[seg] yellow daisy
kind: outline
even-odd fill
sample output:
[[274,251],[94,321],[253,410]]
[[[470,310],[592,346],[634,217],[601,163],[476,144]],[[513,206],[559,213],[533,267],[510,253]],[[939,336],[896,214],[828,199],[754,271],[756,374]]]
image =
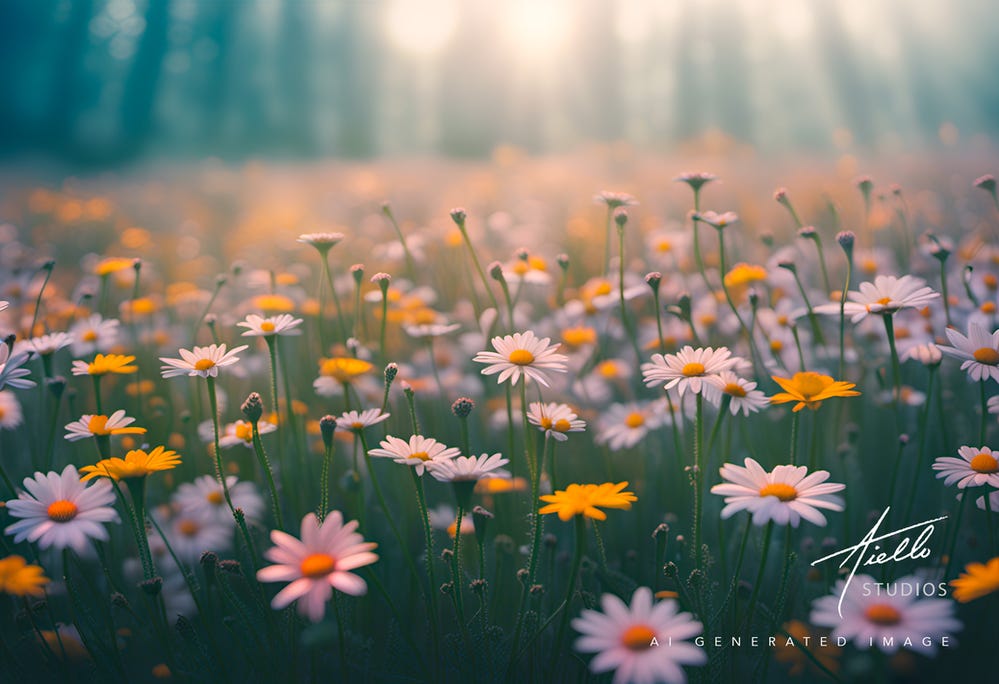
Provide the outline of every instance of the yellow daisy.
[[333,357],[335,358],[322,359],[320,365],[320,375],[333,378],[342,384],[346,384],[351,382],[358,377],[371,372],[374,368],[373,364],[363,360],[351,357]]
[[98,353],[91,363],[79,360],[73,362],[72,373],[77,376],[84,375],[98,376],[110,373],[119,374],[128,374],[136,372],[139,368],[135,365],[129,365],[134,362],[136,357],[131,355],[109,354],[105,355]]
[[149,452],[139,449],[128,451],[124,458],[116,458],[103,459],[94,465],[81,467],[80,472],[85,474],[81,479],[85,481],[97,477],[109,477],[115,480],[135,478],[141,478],[158,471],[173,469],[181,462],[177,453],[159,446]]
[[836,381],[832,377],[814,372],[798,372],[791,378],[771,377],[785,391],[774,395],[770,398],[771,404],[780,404],[792,402],[798,402],[792,410],[796,412],[807,406],[810,410],[817,410],[823,401],[830,398],[859,396],[860,392],[852,390],[856,384],[843,381]]
[[966,603],[994,592],[999,591],[999,557],[994,557],[985,564],[979,563],[971,563],[966,566],[965,571],[960,577],[950,581],[950,585],[954,588],[953,595],[954,599],[962,603]]
[[539,498],[549,504],[539,509],[540,514],[557,513],[561,521],[567,521],[580,514],[596,520],[605,520],[607,516],[600,508],[629,509],[637,497],[633,492],[622,491],[629,483],[625,481],[620,483],[588,484],[571,484],[564,490],[559,490],[550,495],[544,495]]
[[0,592],[16,596],[44,596],[44,586],[51,581],[44,575],[41,566],[27,564],[25,559],[18,555],[12,555],[0,560]]

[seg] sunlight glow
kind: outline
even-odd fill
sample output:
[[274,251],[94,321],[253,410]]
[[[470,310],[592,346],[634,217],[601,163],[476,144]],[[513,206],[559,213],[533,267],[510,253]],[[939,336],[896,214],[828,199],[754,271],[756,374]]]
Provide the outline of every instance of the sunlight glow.
[[440,53],[446,46],[454,34],[458,23],[458,11],[457,0],[393,0],[386,10],[386,26],[390,40],[402,51],[419,56],[431,56]]
[[573,13],[573,5],[565,0],[518,0],[508,5],[505,23],[507,37],[519,59],[532,64],[542,63],[554,60],[563,51],[571,34]]

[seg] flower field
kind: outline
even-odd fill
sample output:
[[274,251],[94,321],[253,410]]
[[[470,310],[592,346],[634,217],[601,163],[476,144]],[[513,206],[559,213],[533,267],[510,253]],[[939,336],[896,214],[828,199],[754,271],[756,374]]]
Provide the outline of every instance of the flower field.
[[938,153],[869,167],[848,156],[831,165],[805,160],[761,163],[735,154],[675,160],[614,148],[544,158],[501,147],[485,162],[203,163],[79,177],[9,172],[0,200],[0,357],[0,681],[586,681],[639,682],[924,681],[991,676],[999,662],[993,643],[999,598],[999,429],[999,203],[987,159]]

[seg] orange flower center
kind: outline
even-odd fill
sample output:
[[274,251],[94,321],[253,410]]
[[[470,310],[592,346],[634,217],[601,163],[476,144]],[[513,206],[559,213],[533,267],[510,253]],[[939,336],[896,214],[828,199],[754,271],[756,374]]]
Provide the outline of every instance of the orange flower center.
[[631,412],[625,419],[625,425],[630,428],[634,429],[640,427],[645,424],[645,419],[644,415],[638,412]]
[[992,455],[985,453],[979,453],[971,459],[970,466],[974,471],[986,474],[999,472],[999,461]]
[[422,461],[427,461],[431,459],[428,453],[424,451],[418,451],[420,452],[415,452],[410,455],[410,458],[418,459]]
[[984,347],[976,350],[973,354],[974,359],[981,364],[991,365],[995,365],[999,364],[999,351],[988,347]]
[[314,579],[327,576],[334,570],[336,563],[335,558],[325,553],[315,553],[306,557],[301,561],[300,568],[301,573],[305,577]]
[[246,442],[252,442],[252,426],[250,423],[240,422],[235,425],[234,433],[236,437]]
[[560,419],[554,423],[554,429],[559,432],[566,432],[570,430],[571,426],[570,421],[564,419]]
[[57,500],[48,506],[47,510],[47,514],[50,519],[56,522],[67,522],[75,518],[79,511],[75,503],[67,500]]
[[177,530],[180,534],[187,537],[193,537],[198,533],[200,528],[197,522],[189,519],[184,519],[179,522]]
[[83,341],[92,342],[97,340],[97,333],[93,330],[87,330],[81,336]]
[[529,351],[522,349],[516,349],[510,353],[508,360],[512,363],[521,366],[525,366],[531,364],[535,359],[534,355]]
[[647,625],[638,624],[630,627],[621,635],[621,643],[628,649],[634,651],[643,651],[651,648],[651,642],[656,637],[656,633]]
[[210,359],[205,358],[197,361],[194,365],[194,369],[198,371],[206,371],[210,369],[216,365],[214,361]]
[[705,371],[704,365],[698,362],[691,362],[686,364],[685,364],[681,371],[683,375],[689,377],[702,375]]
[[218,491],[211,491],[206,496],[206,500],[213,505],[221,505],[224,501],[224,497],[222,492]]
[[541,429],[547,430],[552,429],[553,425],[552,419],[546,416],[542,416],[539,421]]
[[891,301],[891,297],[883,297],[879,299],[878,298],[877,303],[883,306],[887,306]]
[[867,619],[875,624],[888,626],[898,624],[901,620],[901,614],[897,609],[890,605],[881,603],[882,604],[872,604],[865,610],[864,614]]
[[93,415],[88,422],[88,430],[95,435],[106,435],[111,433],[106,427],[108,421],[108,417],[103,415]]
[[275,324],[270,321],[263,321],[260,325],[260,329],[265,332],[273,332],[275,329]]
[[794,500],[798,494],[797,490],[792,486],[785,483],[770,483],[759,490],[760,497],[773,496],[777,497],[780,501],[785,502]]
[[737,383],[728,383],[724,386],[723,391],[724,393],[734,397],[745,397],[747,393],[743,387]]

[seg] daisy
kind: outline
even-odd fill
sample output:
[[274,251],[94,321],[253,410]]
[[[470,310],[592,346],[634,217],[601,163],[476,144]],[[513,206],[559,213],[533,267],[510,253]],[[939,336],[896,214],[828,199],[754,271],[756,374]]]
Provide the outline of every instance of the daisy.
[[10,515],[21,520],[7,527],[5,532],[14,536],[15,544],[22,541],[37,542],[42,550],[51,547],[62,549],[69,547],[82,554],[85,550],[89,539],[108,540],[110,535],[101,523],[119,522],[118,514],[112,506],[115,496],[110,483],[102,481],[88,487],[83,483],[74,465],[69,465],[61,472],[37,473],[23,481],[26,491],[20,492],[18,498],[6,502],[6,509]]
[[550,382],[545,372],[566,372],[568,357],[557,352],[558,344],[550,345],[550,338],[537,338],[532,330],[503,337],[494,337],[491,342],[495,352],[485,351],[479,352],[472,360],[476,362],[490,364],[480,372],[484,375],[491,375],[499,373],[498,382],[502,383],[509,379],[515,386],[522,375],[548,387]]
[[595,440],[597,444],[606,444],[613,452],[633,447],[645,437],[651,429],[659,428],[664,422],[664,417],[653,410],[653,405],[649,403],[645,404],[631,403],[627,404],[612,404],[608,409],[598,420],[598,428]]
[[168,521],[163,531],[173,550],[182,561],[193,564],[198,561],[205,551],[228,551],[232,545],[232,530],[234,520],[230,512],[229,516],[229,524],[222,524],[212,520],[207,520],[189,512],[182,512]]
[[685,172],[673,179],[676,182],[682,182],[687,184],[696,192],[704,185],[718,179],[717,175],[707,172]]
[[[875,278],[874,283],[864,282],[859,285],[859,291],[850,291],[847,295],[849,301],[843,305],[843,312],[853,323],[857,323],[869,314],[891,315],[904,308],[923,308],[941,295],[926,286],[926,281],[908,274],[900,277],[880,275]],[[840,315],[840,304],[834,302],[814,307],[816,313]]]
[[304,321],[287,314],[282,314],[265,318],[256,314],[249,314],[244,321],[237,323],[237,327],[243,327],[248,329],[241,334],[244,336],[260,336],[269,337],[275,335],[295,336],[300,335],[302,331],[297,327]]
[[582,635],[574,644],[578,652],[599,654],[590,662],[590,668],[595,674],[614,670],[613,684],[624,684],[628,682],[682,684],[687,681],[682,665],[704,665],[708,658],[702,649],[686,641],[703,633],[703,627],[690,613],[680,612],[676,600],[666,600],[654,604],[652,591],[646,587],[639,587],[633,594],[629,605],[613,594],[607,593],[601,597],[602,612],[588,608],[572,621],[572,627]]
[[[181,484],[173,495],[172,500],[178,507],[182,515],[205,523],[230,528],[234,525],[234,518],[225,501],[223,489],[214,476],[204,475],[197,478],[191,483]],[[234,508],[242,509],[247,519],[252,521],[261,519],[265,506],[263,498],[259,495],[254,484],[248,481],[239,481],[236,476],[227,476],[226,482]]]
[[428,467],[431,475],[440,482],[473,482],[485,478],[510,477],[509,473],[500,467],[510,462],[498,453],[492,455],[484,454],[478,457],[472,456],[461,456],[451,459],[429,462]]
[[551,437],[558,441],[566,441],[568,437],[567,432],[583,432],[586,427],[585,421],[578,419],[577,414],[567,404],[532,402],[527,413],[528,421],[542,430],[546,437]]
[[[457,515],[454,508],[446,504],[441,503],[435,509],[428,509],[428,517],[432,528],[444,531],[453,539],[457,530]],[[461,531],[462,535],[471,534],[475,531],[473,516],[465,515],[462,519],[461,524]]]
[[0,560],[0,593],[5,593],[14,596],[31,596],[40,597],[45,595],[44,586],[50,582],[49,578],[45,577],[43,568],[37,565],[29,565],[21,555],[10,555]]
[[55,353],[55,352],[72,344],[73,340],[72,336],[65,332],[57,332],[36,337],[18,342],[15,346],[15,352],[28,351],[32,351],[41,356],[47,356]]
[[136,357],[131,355],[107,354],[98,353],[90,363],[80,360],[73,361],[72,372],[73,376],[82,376],[86,375],[97,376],[108,374],[126,374],[135,373],[139,368],[135,365],[129,365],[134,362]]
[[[831,594],[813,601],[810,620],[814,625],[831,628],[833,637],[850,639],[858,649],[865,650],[873,646],[888,654],[893,654],[903,647],[928,655],[934,654],[941,637],[948,636],[962,628],[962,624],[953,617],[954,603],[946,599],[909,596],[902,596],[900,591],[891,597],[887,593],[870,591],[870,587],[877,586],[878,580],[868,575],[857,575],[847,586],[845,580],[838,580]],[[912,586],[924,584],[926,579],[915,576],[907,576],[894,581],[897,586]]]
[[762,391],[756,389],[757,383],[740,377],[731,371],[723,371],[717,375],[706,378],[708,384],[706,390],[709,400],[718,405],[725,396],[730,397],[729,408],[732,415],[737,415],[741,410],[744,415],[748,416],[750,412],[756,413],[769,404],[769,400]]
[[950,327],[945,330],[947,337],[953,346],[938,345],[941,351],[947,355],[962,360],[961,370],[967,371],[971,379],[977,381],[983,381],[990,378],[999,382],[999,329],[991,334],[978,323],[970,322],[968,326],[968,333],[966,337]]
[[17,389],[26,389],[36,386],[35,381],[26,378],[31,374],[29,370],[21,367],[31,358],[28,352],[11,353],[11,347],[7,344],[0,344],[0,390],[7,386]]
[[314,247],[322,253],[326,252],[345,238],[344,234],[339,232],[317,232],[313,233],[302,234],[297,238],[297,242],[308,244]]
[[567,522],[575,516],[583,516],[597,520],[606,520],[607,516],[600,508],[630,509],[633,502],[638,500],[633,492],[622,491],[629,483],[625,481],[620,483],[588,484],[571,484],[564,490],[557,490],[554,494],[540,496],[540,500],[549,504],[538,510],[539,514],[557,513],[560,520]]
[[844,511],[843,499],[832,494],[844,490],[846,485],[835,483],[826,483],[830,472],[822,470],[808,474],[806,466],[778,465],[768,474],[757,461],[747,457],[744,462],[746,467],[725,463],[719,473],[726,482],[712,487],[711,493],[725,497],[726,507],[720,512],[723,520],[742,510],[747,510],[753,514],[753,524],[760,525],[772,521],[780,525],[798,526],[801,518],[820,526],[826,526],[826,518],[817,509]]
[[0,390],[0,429],[11,430],[19,426],[23,421],[23,413],[20,404],[12,392]]
[[74,356],[83,356],[99,351],[106,352],[114,345],[118,337],[119,323],[118,319],[105,319],[99,314],[92,314],[88,318],[77,321],[69,328],[68,332],[72,337],[71,351]]
[[128,434],[144,434],[147,429],[140,427],[129,427],[136,419],[125,415],[125,410],[117,410],[109,416],[85,414],[79,419],[70,423],[65,426],[67,433],[64,438],[70,442],[97,436]]
[[192,351],[181,348],[179,352],[182,359],[159,357],[166,364],[161,368],[163,378],[169,378],[186,375],[217,378],[219,368],[235,364],[240,358],[234,355],[246,349],[248,345],[242,345],[227,352],[225,344],[218,345],[213,344],[206,347],[195,346]]
[[968,446],[962,446],[957,450],[961,458],[947,457],[941,457],[936,459],[932,466],[934,470],[938,471],[937,478],[944,478],[944,485],[956,484],[959,489],[989,485],[994,488],[999,488],[999,453],[985,446],[979,448]]
[[380,409],[369,409],[359,412],[354,410],[343,413],[340,417],[336,418],[337,427],[342,430],[355,432],[355,433],[373,425],[380,423],[389,418],[391,414],[386,413],[382,413]]
[[720,230],[725,228],[730,225],[739,221],[738,215],[734,212],[730,211],[719,214],[713,211],[707,211],[699,214],[695,214],[696,219]]
[[304,517],[301,524],[301,540],[278,530],[271,531],[271,540],[275,545],[264,554],[266,558],[276,564],[257,571],[257,580],[263,582],[291,582],[272,599],[272,609],[282,609],[297,600],[299,613],[306,615],[313,622],[321,621],[334,589],[353,596],[366,594],[367,586],[363,579],[349,571],[376,562],[379,557],[371,551],[378,545],[365,541],[356,531],[359,522],[353,521],[344,524],[342,513],[333,510],[322,523],[311,513]]
[[950,582],[955,600],[966,603],[995,592],[999,590],[999,557],[990,559],[986,564],[973,562],[967,565],[963,574]]
[[[253,448],[253,439],[252,423],[242,420],[238,420],[225,426],[220,433],[219,444],[221,448],[227,448],[241,444],[248,448]],[[200,437],[205,443],[212,443],[214,439],[214,426],[211,420],[200,423],[197,429]],[[257,423],[258,435],[268,434],[277,430],[276,424],[260,419]]]
[[817,410],[821,405],[823,401],[830,398],[859,396],[860,392],[853,390],[856,384],[843,381],[835,381],[832,377],[814,372],[798,372],[791,378],[771,377],[785,391],[774,395],[770,398],[770,403],[775,404],[798,402],[792,410],[796,413],[806,407],[812,410]]
[[175,468],[181,461],[175,451],[167,450],[161,445],[148,452],[141,449],[128,451],[124,458],[116,458],[103,459],[94,465],[81,467],[81,472],[86,473],[82,480],[87,480],[98,477],[108,477],[117,480],[123,479],[142,478],[152,473]]
[[411,337],[418,339],[432,338],[446,335],[461,329],[461,324],[431,323],[426,324],[404,325],[405,332]]
[[385,440],[381,442],[381,448],[371,449],[368,453],[372,456],[392,458],[395,462],[405,465],[414,466],[417,475],[422,476],[426,467],[441,461],[454,458],[460,455],[460,450],[456,448],[449,448],[433,439],[424,437],[420,435],[413,435],[406,441],[393,436],[387,436]]
[[708,377],[733,368],[742,364],[742,359],[731,356],[730,350],[725,347],[714,349],[709,347],[695,349],[688,345],[675,354],[653,354],[651,363],[645,363],[641,365],[644,381],[649,388],[660,385],[667,390],[676,387],[681,398],[688,389],[694,394],[700,394],[704,385],[703,380]]
[[625,206],[633,206],[639,203],[631,194],[620,192],[606,191],[602,191],[593,197],[594,202],[598,204],[604,204],[610,208],[614,209]]

